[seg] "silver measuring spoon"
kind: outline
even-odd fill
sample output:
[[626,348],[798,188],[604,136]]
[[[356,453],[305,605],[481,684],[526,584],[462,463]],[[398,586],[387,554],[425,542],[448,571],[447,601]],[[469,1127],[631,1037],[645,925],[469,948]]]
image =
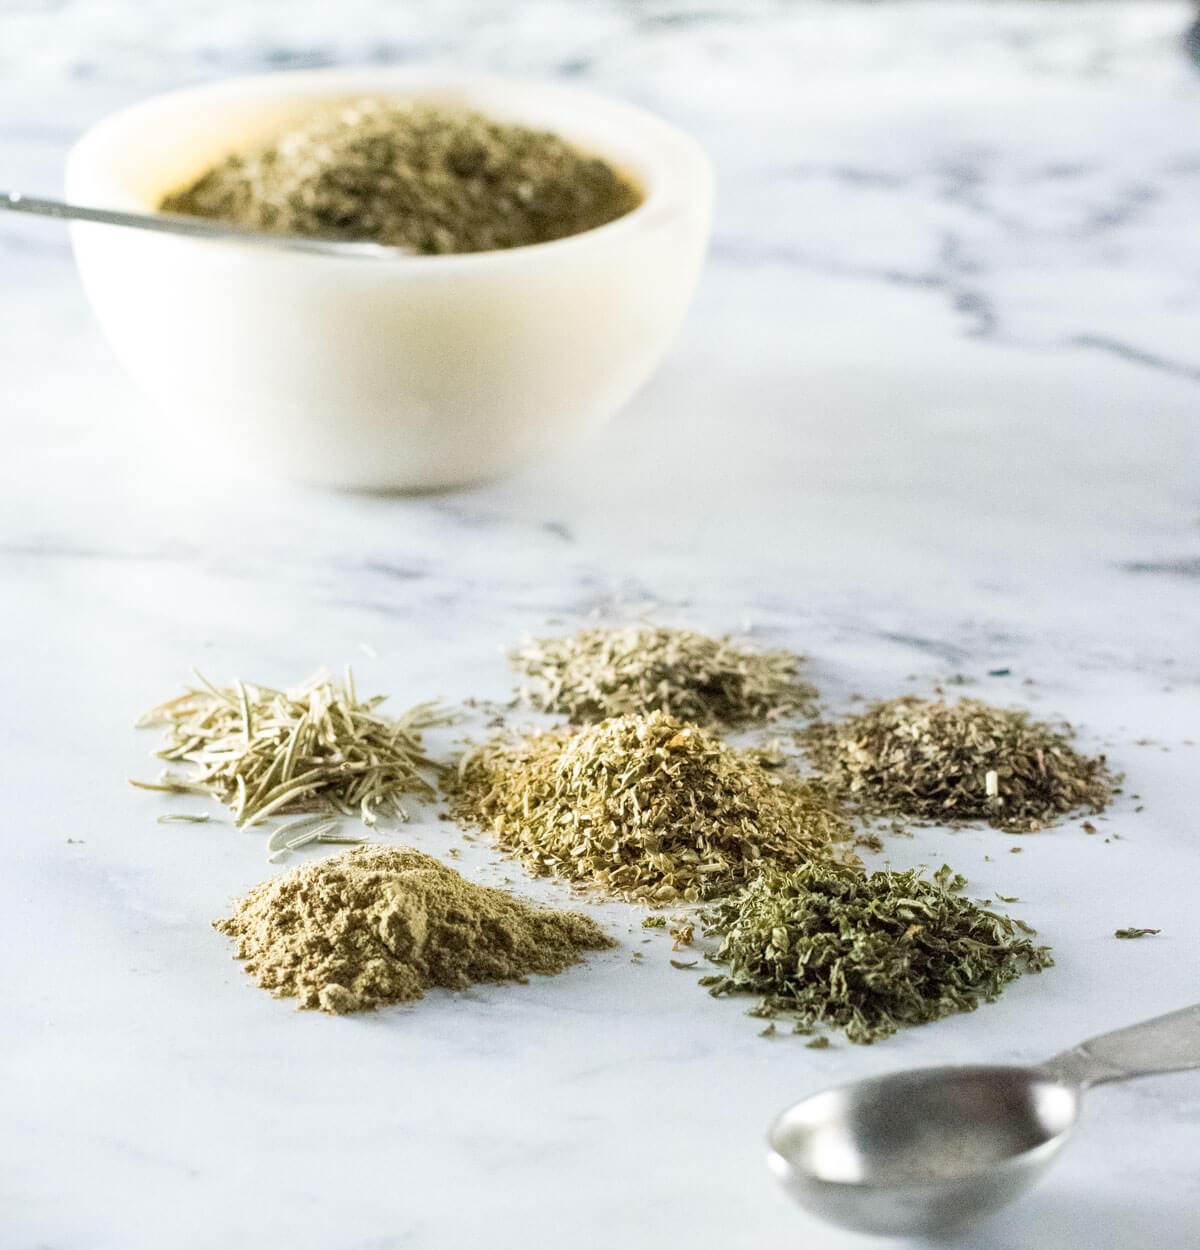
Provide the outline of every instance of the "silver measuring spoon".
[[1037,1066],[954,1066],[919,1069],[857,1082],[818,1093],[787,1109],[769,1129],[768,1166],[796,1203],[829,1222],[855,1231],[896,1236],[934,1233],[966,1223],[1011,1201],[1038,1179],[1069,1138],[1079,1116],[1083,1092],[1093,1085],[1200,1067],[1200,1005],[1193,1006],[1094,1038]]
[[331,256],[383,259],[403,258],[413,254],[403,247],[361,242],[348,242],[258,231],[235,224],[182,214],[162,213],[138,213],[77,205],[50,199],[27,196],[20,192],[0,192],[0,211],[11,211],[58,219],[87,222],[173,234],[195,238],[238,243]]

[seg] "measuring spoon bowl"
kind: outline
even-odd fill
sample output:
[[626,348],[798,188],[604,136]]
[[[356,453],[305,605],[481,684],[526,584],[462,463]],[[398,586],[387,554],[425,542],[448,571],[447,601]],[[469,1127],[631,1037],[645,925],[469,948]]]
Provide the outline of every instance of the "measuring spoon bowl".
[[1096,1085],[1200,1068],[1200,1003],[1091,1038],[1037,1066],[962,1066],[919,1069],[861,1081],[812,1095],[785,1111],[769,1129],[768,1166],[795,1200],[811,1212],[835,1224],[858,1231],[896,1236],[937,1233],[998,1209],[1031,1186],[1062,1148],[1078,1119],[1083,1092]]
[[768,1167],[799,1205],[831,1222],[856,1231],[897,1236],[933,1233],[962,1224],[1001,1207],[1034,1183],[1065,1143],[1080,1114],[1081,1090],[1036,1068],[1004,1066],[969,1066],[919,1069],[858,1082],[814,1094],[786,1110],[769,1129]]

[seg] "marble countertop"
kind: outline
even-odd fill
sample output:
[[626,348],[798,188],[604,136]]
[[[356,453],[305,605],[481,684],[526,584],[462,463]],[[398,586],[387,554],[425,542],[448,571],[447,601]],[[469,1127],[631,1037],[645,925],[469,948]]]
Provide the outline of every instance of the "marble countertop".
[[[958,1060],[1035,1061],[1088,1035],[1196,1000],[1200,778],[1200,458],[1200,79],[1180,51],[1191,7],[1181,2],[831,3],[344,0],[332,6],[192,0],[15,0],[0,11],[0,167],[12,187],[54,193],[72,136],[112,108],[175,85],[254,70],[344,62],[433,60],[570,78],[650,106],[693,130],[715,156],[720,201],[712,256],[682,339],[651,383],[606,430],[511,479],[472,492],[409,500],[329,494],[170,460],[156,438],[156,415],[120,373],[89,316],[58,226],[0,221],[0,337],[4,446],[0,461],[0,742],[5,798],[0,961],[0,1244],[8,1250],[398,1250],[402,1247],[611,1248],[871,1245],[809,1222],[776,1192],[761,1158],[769,1118],[807,1090],[867,1073]],[[153,766],[131,720],[199,668],[281,684],[353,660],[360,688],[390,692],[397,704],[509,691],[500,649],[523,634],[645,614],[801,649],[829,705],[961,680],[970,693],[1068,719],[1128,776],[1127,795],[1089,837],[1076,821],[1019,843],[990,829],[891,841],[876,864],[953,863],[981,894],[1000,890],[1053,947],[1058,965],[987,1007],[872,1047],[808,1051],[789,1038],[762,1040],[739,1002],[710,1000],[618,904],[598,910],[623,945],[556,979],[451,995],[353,1020],[298,1013],[252,986],[208,923],[270,871],[260,838],[228,827],[159,826],[160,800],[124,785]],[[1194,1250],[1200,1242],[1200,1077],[1184,1075],[1096,1091],[1077,1142],[1026,1202],[949,1244],[981,1250]],[[561,901],[565,891],[463,843],[463,871]],[[441,853],[460,838],[427,812],[398,836]],[[1114,928],[1161,926],[1160,938],[1118,943]]]

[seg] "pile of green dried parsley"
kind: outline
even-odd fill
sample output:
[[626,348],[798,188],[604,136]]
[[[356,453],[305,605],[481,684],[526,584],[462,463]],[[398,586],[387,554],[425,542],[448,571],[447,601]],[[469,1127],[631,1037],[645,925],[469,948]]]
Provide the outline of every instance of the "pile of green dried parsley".
[[623,629],[585,631],[564,637],[533,639],[510,652],[510,663],[532,683],[520,691],[524,701],[537,710],[563,714],[576,724],[627,714],[657,711],[707,726],[741,726],[772,721],[782,716],[813,713],[817,691],[797,677],[801,658],[784,650],[761,650],[727,636],[714,638],[691,630],[632,625]]
[[1074,811],[1101,812],[1117,791],[1119,779],[1109,770],[1104,755],[1085,756],[1072,747],[1069,727],[1055,727],[1034,721],[1026,710],[998,708],[966,697],[956,704],[908,696],[871,704],[864,712],[828,723],[816,723],[797,732],[797,741],[806,748],[825,783],[869,814],[898,816],[945,824],[980,820],[1010,832],[1034,832]]
[[603,160],[580,151],[554,134],[491,120],[474,112],[370,99],[321,111],[270,143],[248,152],[231,154],[190,185],[163,198],[161,210],[228,221],[269,232],[398,246],[422,254],[478,252],[545,242],[589,230],[629,213],[641,200],[635,186]]
[[452,812],[462,821],[490,830],[535,873],[560,875],[630,900],[662,904],[711,898],[753,877],[766,864],[794,866],[819,857],[858,862],[845,844],[853,831],[819,785],[799,780],[755,752],[735,750],[702,728],[656,711],[611,718],[580,730],[556,729],[519,741],[496,740],[466,754],[450,784]]
[[768,867],[739,894],[715,903],[705,914],[705,931],[722,939],[713,959],[727,968],[719,974],[700,979],[716,996],[745,991],[764,996],[751,1014],[764,1017],[793,1016],[799,1033],[820,1025],[842,1030],[852,1043],[870,1043],[890,1036],[901,1026],[928,1023],[993,1000],[1023,972],[1038,972],[1052,963],[1048,950],[1016,935],[1026,925],[988,910],[956,893],[966,882],[944,866],[929,880],[918,871],[862,873],[818,861],[789,871]]

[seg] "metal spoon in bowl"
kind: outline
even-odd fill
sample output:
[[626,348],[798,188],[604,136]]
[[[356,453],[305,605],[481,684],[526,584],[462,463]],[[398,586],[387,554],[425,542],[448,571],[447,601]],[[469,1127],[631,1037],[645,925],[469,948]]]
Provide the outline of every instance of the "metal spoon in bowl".
[[1200,1067],[1200,1004],[1088,1040],[1038,1066],[960,1066],[920,1069],[857,1082],[815,1094],[785,1111],[770,1128],[768,1166],[795,1201],[824,1220],[856,1231],[895,1236],[930,1234],[962,1225],[1011,1201],[1033,1183],[1065,1144],[1078,1119],[1084,1090],[1098,1084]]
[[347,242],[265,232],[251,229],[232,223],[181,214],[161,213],[138,213],[82,206],[44,198],[30,197],[17,192],[0,192],[0,211],[14,211],[52,218],[88,222],[174,234],[196,238],[238,243],[331,256],[379,259],[394,259],[413,255],[407,248],[364,242]]

